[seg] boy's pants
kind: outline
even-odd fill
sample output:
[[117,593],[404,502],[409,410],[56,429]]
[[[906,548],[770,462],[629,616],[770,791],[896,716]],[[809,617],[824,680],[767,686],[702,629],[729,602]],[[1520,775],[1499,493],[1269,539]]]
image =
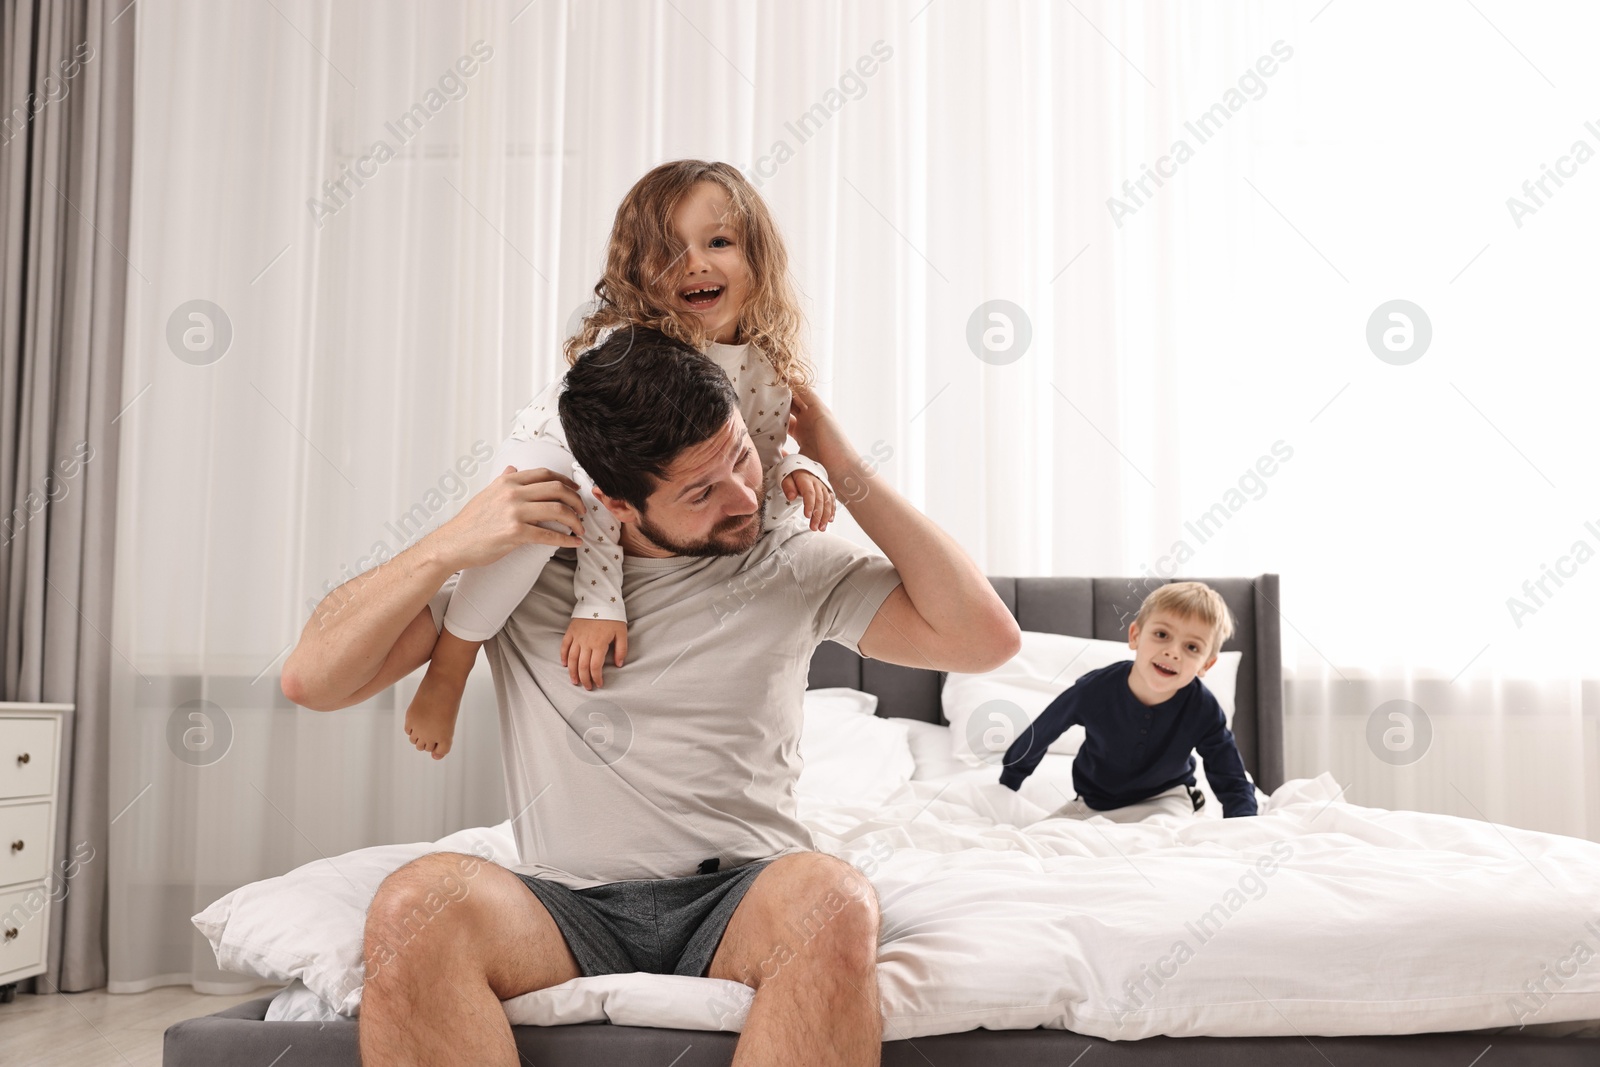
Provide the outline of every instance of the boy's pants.
[[[1157,814],[1191,817],[1195,815],[1204,801],[1202,797],[1198,805],[1191,794],[1191,788],[1181,784],[1135,804],[1102,811],[1089,807],[1080,795],[1052,813],[1049,817],[1084,819],[1099,815],[1113,822],[1124,823],[1137,822]],[[1199,794],[1198,788],[1192,793]]]

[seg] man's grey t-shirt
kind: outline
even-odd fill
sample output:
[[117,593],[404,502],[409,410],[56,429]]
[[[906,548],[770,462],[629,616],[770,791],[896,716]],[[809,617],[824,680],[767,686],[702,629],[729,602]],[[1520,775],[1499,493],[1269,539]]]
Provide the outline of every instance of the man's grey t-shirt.
[[[622,880],[685,877],[713,858],[721,869],[814,847],[809,832],[797,818],[794,791],[800,768],[802,705],[812,651],[824,640],[835,640],[852,650],[901,577],[886,558],[834,534],[817,533],[795,523],[764,533],[748,553],[727,557],[624,558],[622,588],[629,615],[627,663],[619,669],[608,654],[602,689],[574,686],[558,655],[574,602],[575,552],[558,549],[505,626],[484,645],[494,678],[513,827],[521,861],[513,870],[581,888]],[[456,580],[452,577],[429,604],[437,630]]]

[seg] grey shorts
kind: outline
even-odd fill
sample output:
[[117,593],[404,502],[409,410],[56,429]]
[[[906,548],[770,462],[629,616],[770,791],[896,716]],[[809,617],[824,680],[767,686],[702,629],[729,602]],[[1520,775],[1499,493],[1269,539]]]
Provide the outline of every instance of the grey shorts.
[[577,961],[582,976],[637,972],[704,977],[738,904],[759,873],[774,860],[766,859],[727,870],[678,878],[621,881],[577,890],[547,879],[517,874],[550,913]]

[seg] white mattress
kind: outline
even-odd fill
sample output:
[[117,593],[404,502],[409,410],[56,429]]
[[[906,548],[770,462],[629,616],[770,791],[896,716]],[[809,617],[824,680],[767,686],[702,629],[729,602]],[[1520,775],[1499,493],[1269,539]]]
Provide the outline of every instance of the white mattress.
[[[1508,1027],[1551,1034],[1600,1033],[1600,978],[1600,844],[1446,816],[1365,808],[1344,802],[1330,777],[1288,782],[1269,798],[1256,819],[1158,819],[1135,825],[1045,818],[1048,783],[1069,761],[1042,769],[1036,793],[1012,793],[985,771],[935,767],[874,808],[814,807],[802,810],[821,848],[858,864],[877,886],[883,919],[879,972],[887,1040],[979,1028],[1062,1028],[1099,1037],[1395,1034]],[[752,993],[744,985],[707,979],[634,974],[581,979],[504,1002],[512,1022],[546,1025],[595,1021],[708,1030],[739,1030]],[[331,1010],[298,983],[280,994],[268,1018],[332,1018]]]

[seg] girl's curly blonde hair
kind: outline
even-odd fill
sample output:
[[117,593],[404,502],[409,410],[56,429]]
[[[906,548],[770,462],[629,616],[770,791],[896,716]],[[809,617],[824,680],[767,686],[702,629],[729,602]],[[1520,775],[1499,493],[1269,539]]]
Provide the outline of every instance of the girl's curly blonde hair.
[[737,169],[725,163],[682,159],[657,166],[641,178],[624,197],[616,213],[603,275],[594,288],[597,306],[583,321],[578,333],[565,342],[564,350],[569,366],[611,330],[622,325],[649,326],[703,352],[711,343],[698,316],[670,310],[677,296],[673,268],[686,251],[671,222],[684,196],[701,181],[715,182],[728,193],[732,216],[751,275],[750,289],[738,321],[738,341],[750,343],[767,357],[784,382],[791,387],[813,383],[813,369],[801,346],[802,315],[789,278],[787,256],[778,228],[762,198]]

